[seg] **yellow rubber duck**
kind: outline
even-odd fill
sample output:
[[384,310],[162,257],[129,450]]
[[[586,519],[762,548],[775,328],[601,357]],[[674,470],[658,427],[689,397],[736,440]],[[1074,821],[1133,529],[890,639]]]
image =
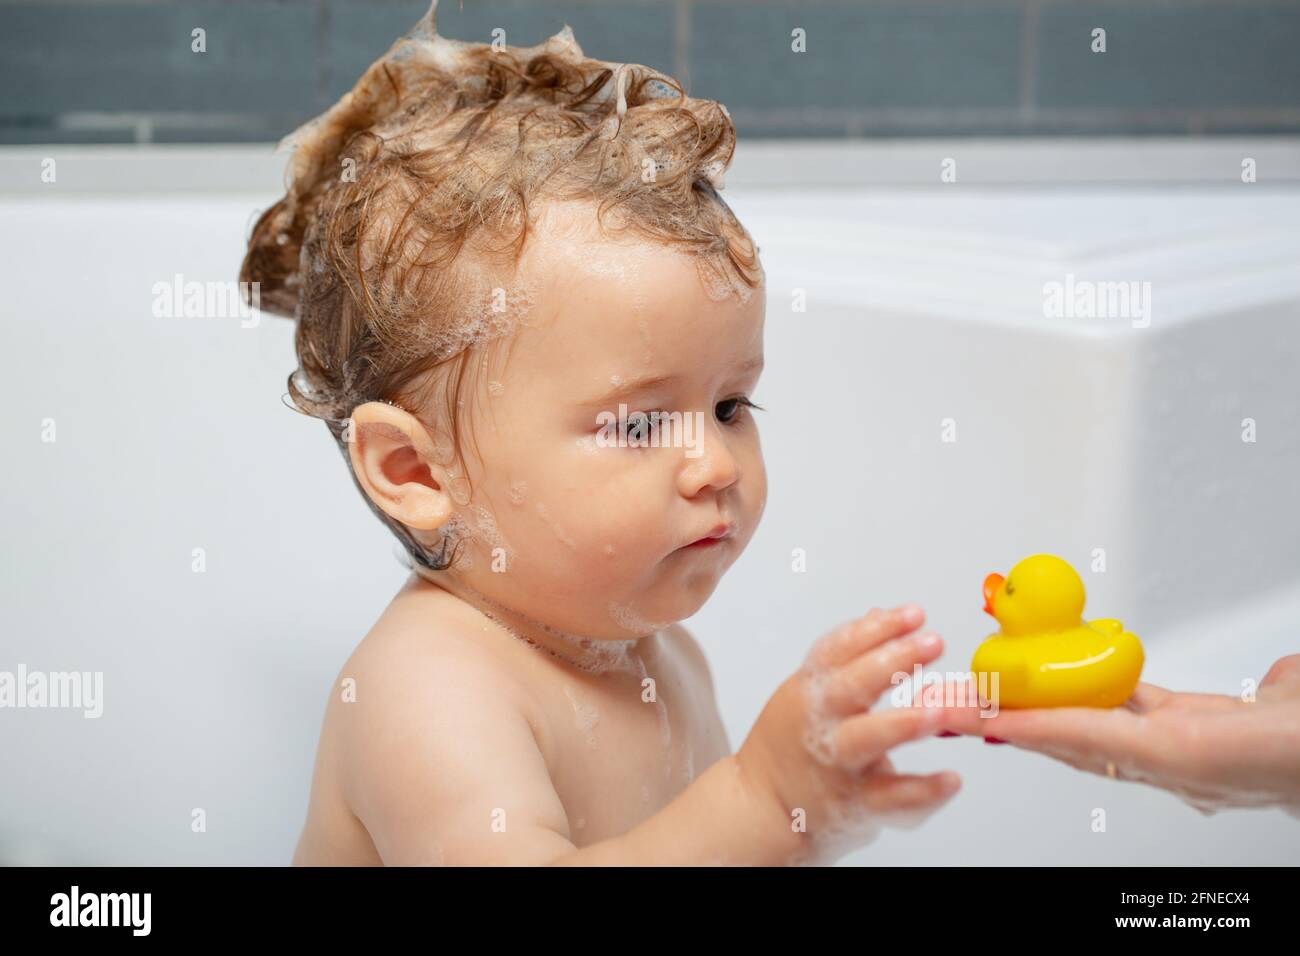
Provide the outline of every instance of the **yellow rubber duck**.
[[1123,704],[1135,691],[1145,661],[1140,640],[1115,619],[1082,620],[1085,596],[1082,580],[1069,563],[1053,555],[1037,554],[1020,561],[1005,578],[999,574],[989,574],[984,583],[985,610],[997,619],[1002,628],[978,646],[971,666],[976,674],[998,672],[997,706],[1012,709],[1079,706],[1106,708]]

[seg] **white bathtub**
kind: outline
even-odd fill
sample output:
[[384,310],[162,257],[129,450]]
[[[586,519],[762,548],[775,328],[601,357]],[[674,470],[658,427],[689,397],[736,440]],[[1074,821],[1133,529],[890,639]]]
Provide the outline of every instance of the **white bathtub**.
[[[949,644],[937,667],[961,670],[992,622],[980,612],[983,577],[1036,550],[1056,551],[1082,568],[1104,547],[1106,573],[1086,572],[1090,614],[1121,617],[1147,642],[1147,679],[1181,688],[1235,693],[1279,655],[1300,651],[1300,434],[1295,377],[1300,360],[1300,190],[1257,186],[1155,188],[960,186],[820,190],[749,186],[739,176],[726,193],[760,243],[769,279],[767,371],[757,394],[772,497],[755,540],[691,627],[709,651],[732,746],[738,746],[764,701],[822,631],[874,605],[919,600]],[[104,672],[104,716],[37,710],[0,712],[0,751],[17,771],[0,791],[0,856],[13,863],[287,863],[301,825],[325,695],[339,665],[404,578],[389,537],[357,499],[324,429],[279,404],[293,355],[289,322],[154,318],[151,291],[157,281],[233,279],[251,216],[275,197],[270,190],[215,192],[229,163],[162,190],[138,153],[121,154],[112,193],[77,185],[4,197],[0,256],[10,281],[0,336],[9,361],[0,434],[11,453],[5,485],[2,667]],[[897,752],[903,769],[960,769],[965,792],[922,830],[890,834],[846,862],[890,864],[1295,863],[1300,857],[1300,824],[1276,811],[1229,811],[1208,819],[1161,792],[1079,774],[1039,757],[970,740],[937,740]],[[1151,326],[1044,317],[1043,284],[1066,276],[1152,282]],[[12,150],[3,168],[25,170],[34,153]],[[792,548],[807,550],[807,573],[790,572]],[[792,289],[806,290],[807,312],[791,311]],[[1096,807],[1108,811],[1105,834],[1089,827]],[[1239,440],[1245,417],[1256,420],[1257,441]],[[191,831],[193,809],[206,811],[207,832]],[[193,549],[204,548],[207,572],[192,572]],[[45,420],[56,421],[57,441],[40,441]],[[953,420],[957,441],[941,441],[943,420]]]

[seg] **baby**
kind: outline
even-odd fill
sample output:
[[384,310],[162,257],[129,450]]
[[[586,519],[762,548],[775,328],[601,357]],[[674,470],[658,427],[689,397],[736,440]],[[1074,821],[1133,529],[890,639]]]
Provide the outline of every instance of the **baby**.
[[733,125],[721,104],[686,97],[677,82],[649,68],[586,59],[568,28],[531,49],[466,43],[437,36],[433,9],[330,110],[294,133],[288,193],[255,224],[240,279],[257,283],[263,309],[296,318],[299,367],[288,382],[296,407],[327,422],[365,499],[411,555],[412,575],[347,661],[329,697],[296,864],[767,864],[827,862],[870,839],[881,825],[913,826],[957,792],[957,774],[897,775],[887,751],[942,729],[943,707],[870,708],[896,675],[940,656],[940,638],[917,633],[924,616],[914,605],[872,612],[817,641],[803,667],[776,691],[738,752],[727,741],[705,655],[680,622],[700,609],[751,538],[766,504],[765,472],[751,398],[763,366],[764,286],[756,247],[717,192],[736,145]]

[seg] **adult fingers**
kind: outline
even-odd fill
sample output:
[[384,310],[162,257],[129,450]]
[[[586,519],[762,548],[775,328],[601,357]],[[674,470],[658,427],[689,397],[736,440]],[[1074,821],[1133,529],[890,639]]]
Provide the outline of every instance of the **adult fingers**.
[[1106,774],[1112,766],[1130,768],[1130,773],[1157,764],[1159,752],[1177,749],[1176,728],[1151,722],[1127,709],[1056,708],[1032,710],[1003,711],[997,716],[984,720],[985,734],[1022,748],[1042,753],[1081,769]]
[[1132,711],[1138,713],[1146,713],[1167,703],[1174,694],[1170,690],[1150,683],[1140,682],[1129,700],[1122,705]]

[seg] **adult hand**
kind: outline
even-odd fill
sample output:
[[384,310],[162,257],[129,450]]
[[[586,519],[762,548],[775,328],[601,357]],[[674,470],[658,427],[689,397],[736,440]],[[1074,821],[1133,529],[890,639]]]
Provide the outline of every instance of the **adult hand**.
[[1253,702],[1226,695],[1177,692],[1142,682],[1126,704],[1113,709],[1075,708],[1004,710],[991,717],[981,717],[976,707],[949,710],[944,731],[981,736],[1045,754],[1082,770],[1117,779],[1141,782],[1169,791],[1208,816],[1224,808],[1278,806],[1300,819],[1300,653],[1276,660],[1260,684]]

